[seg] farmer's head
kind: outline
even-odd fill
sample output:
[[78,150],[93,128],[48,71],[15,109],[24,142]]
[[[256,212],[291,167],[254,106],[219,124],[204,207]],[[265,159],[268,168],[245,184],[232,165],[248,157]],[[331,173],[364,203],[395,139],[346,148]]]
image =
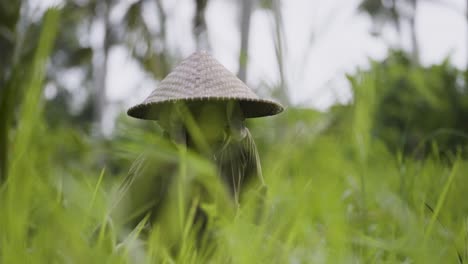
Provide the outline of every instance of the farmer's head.
[[228,135],[232,137],[242,137],[244,132],[244,117],[242,111],[238,102],[234,100],[203,100],[199,101],[195,101],[166,104],[160,108],[157,120],[159,124],[170,136],[174,140],[180,142],[198,140],[202,140],[211,147],[223,141]]
[[174,139],[182,138],[182,131],[187,130],[190,137],[197,137],[197,129],[192,129],[198,127],[199,132],[208,143],[219,141],[226,132],[230,131],[230,136],[241,137],[244,118],[261,117],[279,114],[284,109],[281,105],[273,101],[259,98],[255,93],[233,74],[212,57],[205,52],[201,51],[193,54],[176,67],[159,84],[157,88],[148,97],[144,102],[129,109],[128,114],[134,117],[144,119],[157,120],[162,127]]

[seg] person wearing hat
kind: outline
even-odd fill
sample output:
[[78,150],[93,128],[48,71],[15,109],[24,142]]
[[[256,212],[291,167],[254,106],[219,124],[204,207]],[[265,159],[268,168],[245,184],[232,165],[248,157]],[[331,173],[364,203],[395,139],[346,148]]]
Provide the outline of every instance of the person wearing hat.
[[[260,98],[238,78],[206,52],[200,51],[193,54],[184,60],[177,66],[161,81],[156,89],[142,103],[130,108],[127,113],[131,117],[157,121],[167,138],[177,146],[199,154],[214,163],[221,181],[235,205],[239,205],[241,192],[248,183],[260,189],[265,189],[257,148],[249,131],[245,124],[245,119],[275,115],[283,111],[283,106],[273,101]],[[164,197],[171,196],[170,187],[176,177],[175,173],[166,173],[157,177],[157,181],[152,181],[153,187],[146,183],[144,187],[155,190],[157,193],[145,199],[155,199],[146,211],[150,211],[156,216],[164,202],[172,199]],[[206,222],[206,216],[198,206],[195,215],[195,222],[201,222],[202,230]],[[177,171],[178,164],[169,164],[164,169],[158,168],[158,172]],[[138,174],[134,168],[132,174]],[[141,161],[137,167],[141,168]]]

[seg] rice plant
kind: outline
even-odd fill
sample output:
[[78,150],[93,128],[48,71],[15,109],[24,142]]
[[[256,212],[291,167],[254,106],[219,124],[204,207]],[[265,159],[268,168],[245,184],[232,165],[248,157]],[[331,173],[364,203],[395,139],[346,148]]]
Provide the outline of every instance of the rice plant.
[[[114,137],[105,143],[96,144],[95,139],[66,127],[50,128],[44,120],[42,95],[44,72],[59,21],[59,10],[50,10],[45,15],[40,36],[26,78],[15,81],[15,87],[24,87],[23,96],[19,104],[19,112],[1,112],[3,120],[17,118],[17,123],[8,126],[7,169],[0,186],[0,263],[461,263],[467,260],[467,245],[468,207],[466,202],[468,162],[458,153],[442,159],[435,143],[431,154],[421,159],[389,151],[383,142],[371,133],[376,97],[375,74],[363,74],[355,84],[359,89],[355,94],[354,103],[343,114],[323,113],[301,109],[289,109],[280,117],[263,120],[252,120],[249,124],[259,147],[264,176],[268,189],[262,209],[256,204],[257,191],[247,193],[239,208],[233,205],[218,178],[213,164],[194,153],[175,148],[161,136],[156,125],[142,130],[140,122],[119,119]],[[140,214],[127,215],[120,213],[133,204],[124,191],[131,187],[142,191],[149,186],[147,182],[129,177],[129,173],[143,170],[139,158],[142,153],[155,160],[150,170],[165,170],[165,163],[176,164],[170,171],[177,182],[169,191],[169,197],[156,220],[142,208]],[[195,213],[193,204],[184,202],[189,195],[196,202],[202,195],[193,191],[193,179],[203,186],[209,197],[201,206],[208,216],[208,227],[201,236],[193,225]],[[130,165],[123,171],[111,169],[111,161]],[[107,162],[97,162],[103,155],[107,157]]]

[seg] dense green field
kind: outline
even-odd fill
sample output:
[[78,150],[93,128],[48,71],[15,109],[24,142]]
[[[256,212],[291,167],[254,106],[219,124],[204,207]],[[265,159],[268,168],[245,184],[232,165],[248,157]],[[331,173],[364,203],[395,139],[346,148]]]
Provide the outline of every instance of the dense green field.
[[[339,115],[333,111],[321,113],[303,109],[288,109],[278,117],[248,121],[259,148],[268,191],[263,211],[260,215],[254,202],[255,191],[245,197],[239,209],[230,203],[219,186],[213,165],[191,153],[171,148],[160,138],[157,127],[121,116],[113,138],[100,140],[65,126],[50,127],[44,120],[42,94],[45,63],[53,43],[58,14],[51,11],[47,17],[31,67],[30,78],[14,83],[25,87],[19,113],[1,113],[3,120],[18,115],[16,124],[8,128],[9,135],[7,177],[0,187],[0,263],[454,263],[467,261],[468,205],[466,201],[468,163],[460,154],[441,155],[435,142],[424,159],[394,152],[372,133],[375,95],[375,88],[366,76],[356,84],[363,92],[355,94],[354,103]],[[146,217],[133,229],[113,217],[131,163],[144,151],[163,160],[177,161],[179,184],[171,195],[170,207],[164,212],[165,218],[149,229]],[[203,244],[198,241],[192,229],[193,208],[182,203],[188,194],[191,177],[196,177],[212,193],[212,199],[203,205],[210,218],[209,235]]]

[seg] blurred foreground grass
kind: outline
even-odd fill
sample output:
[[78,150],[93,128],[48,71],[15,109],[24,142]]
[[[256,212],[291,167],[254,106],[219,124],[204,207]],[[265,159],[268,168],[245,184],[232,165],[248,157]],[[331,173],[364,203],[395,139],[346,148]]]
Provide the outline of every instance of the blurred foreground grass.
[[[265,210],[256,224],[256,207],[245,201],[237,211],[229,212],[218,200],[203,205],[210,217],[212,232],[206,244],[199,245],[190,229],[190,214],[176,202],[165,212],[170,218],[146,231],[147,217],[131,230],[111,217],[116,203],[121,197],[118,188],[127,174],[106,165],[109,160],[128,166],[141,152],[148,152],[160,159],[177,161],[179,177],[184,178],[189,171],[206,178],[205,184],[210,185],[216,178],[211,164],[194,155],[175,151],[156,134],[140,129],[137,121],[119,121],[115,139],[97,144],[94,139],[68,128],[50,128],[43,120],[41,95],[45,64],[52,45],[59,15],[57,11],[49,11],[44,21],[42,32],[28,79],[19,83],[25,87],[18,124],[10,129],[8,177],[0,186],[0,263],[455,263],[467,260],[467,244],[468,206],[466,202],[468,162],[456,154],[441,159],[437,150],[424,159],[409,158],[402,154],[392,154],[382,142],[371,134],[376,91],[372,75],[364,75],[357,85],[354,105],[341,115],[339,124],[333,111],[324,114],[308,110],[290,109],[277,118],[249,121],[259,146],[265,178],[269,187]],[[171,229],[177,238],[177,247],[164,236]],[[173,197],[188,195],[184,189],[178,189]]]

